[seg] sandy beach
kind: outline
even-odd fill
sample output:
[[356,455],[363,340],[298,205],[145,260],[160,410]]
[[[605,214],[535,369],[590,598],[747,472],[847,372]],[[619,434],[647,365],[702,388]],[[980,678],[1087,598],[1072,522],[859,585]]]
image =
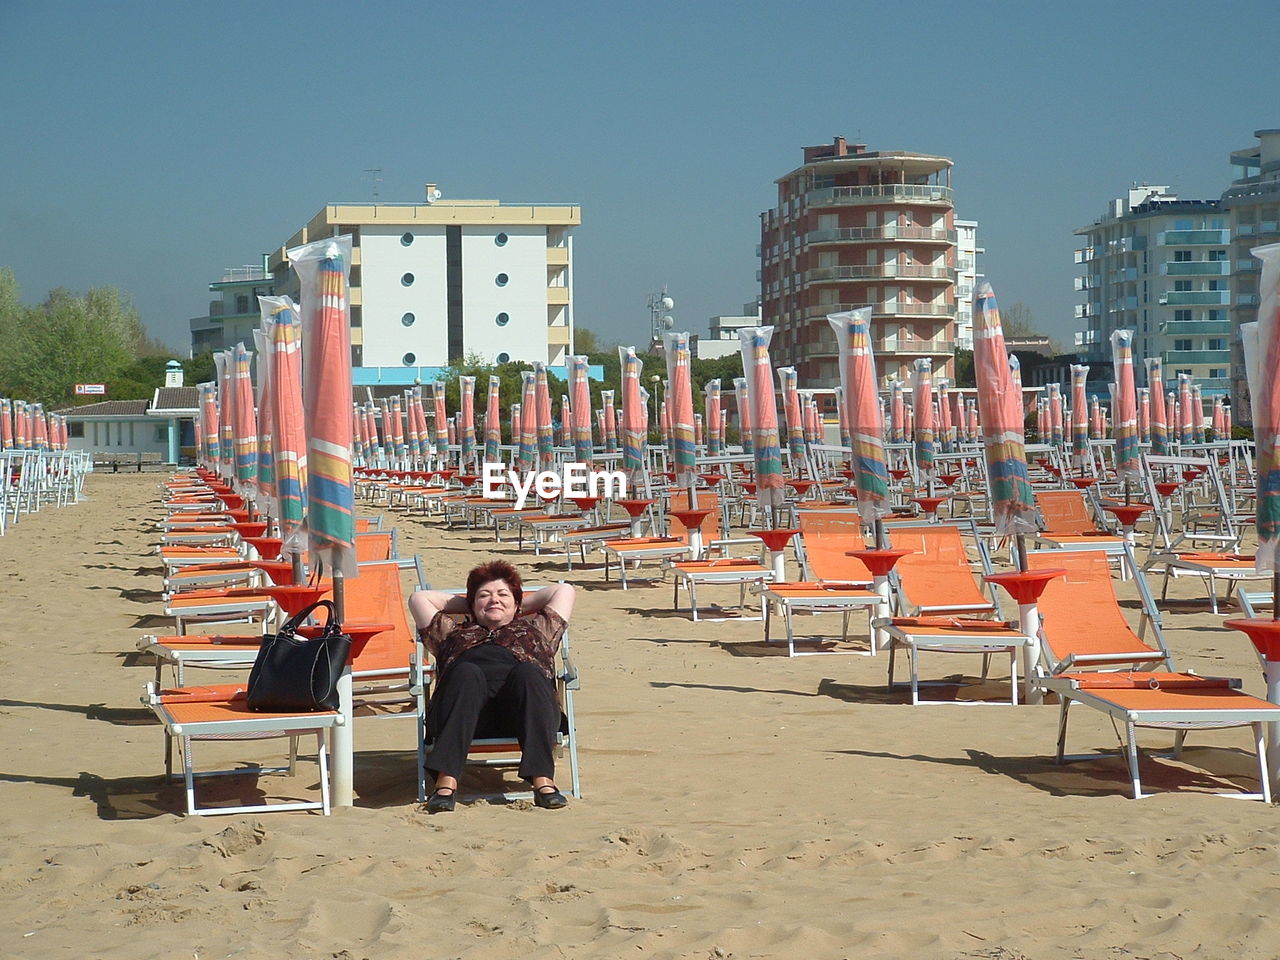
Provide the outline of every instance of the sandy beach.
[[[523,554],[478,532],[444,530],[439,521],[388,513],[405,551],[422,554],[432,586],[455,587],[480,557],[512,558],[530,581],[566,578],[581,588],[571,629],[583,686],[577,699],[584,798],[557,812],[480,802],[429,818],[416,802],[413,722],[365,721],[356,726],[356,806],[327,817],[306,813],[184,818],[181,786],[163,783],[162,731],[138,699],[154,665],[134,649],[139,634],[165,628],[156,555],[162,475],[98,475],[87,480],[87,502],[26,517],[0,539],[0,722],[6,756],[0,764],[0,956],[15,958],[403,958],[611,957],[1274,958],[1280,950],[1278,816],[1270,805],[1211,796],[1212,789],[1258,786],[1247,728],[1192,735],[1184,763],[1144,758],[1144,783],[1156,796],[1134,802],[1111,722],[1095,711],[1073,711],[1069,750],[1111,750],[1084,764],[1054,765],[1057,707],[912,707],[884,686],[886,658],[842,655],[792,658],[762,644],[759,622],[695,623],[671,610],[671,583],[620,590],[594,565],[567,574],[561,558]],[[1209,612],[1199,580],[1178,581],[1165,616],[1167,639],[1182,669],[1243,678],[1246,692],[1264,694],[1249,642]],[[922,666],[930,679],[977,671],[977,657],[932,656]],[[302,763],[297,778],[263,778],[268,793],[315,792],[315,765]],[[278,745],[270,741],[232,747],[246,761],[275,761]],[[226,788],[257,796],[257,778],[247,775]],[[1173,735],[1148,731],[1143,745],[1167,747]],[[736,598],[736,588],[712,588],[705,600]]]

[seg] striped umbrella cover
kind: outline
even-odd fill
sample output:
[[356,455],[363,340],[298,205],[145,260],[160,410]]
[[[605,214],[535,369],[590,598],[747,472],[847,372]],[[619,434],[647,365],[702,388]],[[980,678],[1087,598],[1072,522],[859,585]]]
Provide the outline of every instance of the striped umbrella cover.
[[433,385],[432,401],[433,403],[435,452],[443,461],[448,452],[448,436],[446,402],[446,384],[437,380]]
[[989,283],[982,282],[975,291],[973,310],[974,358],[979,407],[988,477],[988,493],[993,515],[996,535],[1002,536],[1033,533],[1037,530],[1033,492],[1029,481],[1025,453],[1021,395],[1008,360],[996,298]]
[[302,283],[302,353],[305,358],[303,400],[307,442],[307,525],[311,553],[331,570],[353,577],[358,575],[354,542],[354,502],[351,466],[351,422],[349,414],[352,397],[350,322],[348,280],[351,261],[351,236],[323,239],[288,252]]
[[785,479],[783,475],[776,402],[770,359],[768,351],[774,327],[744,327],[738,331],[743,359],[744,378],[747,382],[747,393],[757,489],[757,500],[759,507],[768,509],[781,508],[785,499]]
[[981,430],[977,399],[976,397],[968,399],[966,406],[966,416],[968,427],[968,432],[972,440],[976,442],[981,439]]
[[1111,333],[1111,341],[1116,390],[1116,402],[1113,411],[1113,435],[1115,442],[1115,467],[1119,478],[1123,480],[1137,480],[1141,475],[1140,444],[1137,417],[1137,402],[1132,351],[1133,330],[1121,329]]
[[1217,442],[1227,439],[1225,429],[1224,405],[1220,396],[1215,396],[1213,402],[1211,427],[1213,440]]
[[552,416],[548,377],[545,363],[535,362],[534,366],[535,378],[535,422],[537,453],[537,459],[540,469],[550,469],[554,464],[554,428]]
[[367,442],[367,432],[363,416],[358,403],[353,402],[352,417],[353,459],[356,464],[363,466],[367,464],[366,454]]
[[415,387],[404,390],[402,402],[405,418],[405,440],[408,458],[411,468],[418,464],[422,455],[422,433],[418,420],[418,415],[416,399],[416,391],[421,388]]
[[[588,357],[584,355],[575,355],[570,358],[570,410],[575,461],[589,465],[593,463],[593,441],[591,425],[591,403],[588,376]],[[625,402],[625,371],[626,359],[622,348],[619,348],[621,363],[624,374],[624,404]],[[633,357],[635,350],[627,348]]]
[[1045,443],[1050,434],[1048,407],[1047,398],[1041,396],[1036,399],[1036,403],[1034,427],[1034,438],[1037,443]]
[[557,447],[572,447],[571,403],[568,394],[561,394],[561,401],[559,423],[557,434]]
[[1012,389],[1008,397],[1008,402],[1011,408],[1010,417],[1015,419],[1023,425],[1025,436],[1025,421],[1027,410],[1024,399],[1024,395],[1019,358],[1011,352],[1007,358],[1012,384]]
[[[299,315],[290,300],[289,306],[274,314],[271,327],[270,360],[271,367],[269,404],[273,412],[272,448],[277,518],[285,544],[284,553],[300,552],[304,549],[303,528],[307,505],[307,436],[303,403],[301,325]],[[361,416],[368,424],[369,418]]]
[[704,433],[703,414],[699,413],[694,413],[694,435],[695,451],[703,449],[704,437]]
[[[674,443],[672,434],[670,410],[667,399],[663,399],[660,404],[660,426],[662,435],[663,443],[667,450],[669,456],[674,460]],[[669,389],[669,384],[664,381],[664,385]]]
[[1088,365],[1074,364],[1070,366],[1072,398],[1071,407],[1072,455],[1074,464],[1079,468],[1089,459],[1089,428],[1088,405],[1086,397],[1086,381],[1090,369]]
[[823,431],[816,401],[811,390],[801,393],[803,415],[806,441],[811,444],[821,443],[823,439]]
[[786,436],[792,471],[797,472],[806,452],[801,402],[798,391],[798,376],[794,367],[787,366],[776,369],[781,392]]
[[21,400],[14,400],[13,405],[14,429],[14,449],[29,449],[29,420],[26,407],[26,402]]
[[485,439],[484,458],[486,462],[496,463],[500,462],[501,430],[500,398],[501,378],[495,375],[490,375],[488,385],[485,420]]
[[650,429],[649,406],[650,395],[648,390],[641,384],[639,388],[641,402],[642,422],[642,429],[641,433],[647,443]]
[[890,442],[898,444],[907,442],[908,433],[906,429],[906,403],[904,397],[904,391],[908,388],[900,381],[895,379],[891,384],[889,406],[889,434]]
[[936,445],[943,453],[955,453],[957,448],[957,432],[951,417],[950,388],[949,381],[939,378],[936,382],[937,408],[937,417],[935,431],[935,439]]
[[213,357],[217,373],[220,456],[217,472],[225,478],[230,480],[234,475],[234,448],[232,426],[232,388],[233,356],[231,350],[213,353]]
[[413,389],[413,405],[419,436],[419,454],[425,468],[425,461],[431,456],[433,441],[431,430],[426,414],[426,404],[424,392],[422,385],[416,385]]
[[522,419],[521,403],[512,403],[509,408],[510,414],[510,421],[509,425],[512,445],[516,446],[516,466],[519,467],[519,449]]
[[457,433],[457,414],[446,418],[446,428],[449,446],[454,446],[459,444]]
[[643,470],[646,438],[646,403],[642,395],[641,375],[642,364],[633,347],[619,347],[619,353],[622,388],[622,467],[629,475],[629,487],[639,489],[639,471]]
[[9,398],[0,397],[0,449],[7,450],[13,448],[12,409],[12,404]]
[[839,353],[840,382],[844,392],[852,438],[852,468],[859,512],[864,522],[874,522],[890,512],[888,467],[883,445],[884,425],[870,333],[872,307],[861,307],[856,309],[827,315],[828,321],[835,333]]
[[459,376],[460,403],[459,438],[462,464],[471,464],[476,457],[477,440],[475,416],[475,391],[476,377],[472,375]]
[[1275,571],[1280,564],[1276,556],[1280,548],[1280,378],[1275,373],[1280,370],[1280,243],[1251,248],[1250,253],[1262,262],[1259,286],[1259,308],[1257,324],[1244,324],[1242,330],[1256,450],[1256,524],[1258,539],[1255,566],[1260,571]]
[[260,304],[264,314],[260,328],[253,331],[257,361],[257,378],[255,402],[258,416],[256,470],[255,481],[257,495],[262,511],[270,517],[276,514],[274,482],[274,464],[272,448],[272,435],[274,427],[274,416],[270,406],[270,328],[272,323],[267,306]]
[[717,378],[706,382],[704,389],[705,422],[707,430],[707,448],[709,456],[717,456],[723,454],[723,435],[721,429],[721,380]]
[[735,401],[738,413],[740,440],[744,455],[753,455],[753,447],[752,443],[753,429],[750,417],[750,409],[749,386],[747,380],[743,378],[734,378]]
[[962,439],[967,440],[972,439],[968,432],[965,414],[965,400],[963,394],[956,392],[952,394],[953,400],[953,411],[952,422],[956,440],[957,450]]
[[37,451],[47,451],[49,447],[48,440],[47,427],[42,404],[38,403],[28,404],[28,414],[30,418],[30,426],[31,448]]
[[216,387],[213,382],[198,384],[200,399],[200,414],[204,444],[201,452],[204,465],[210,469],[215,469],[220,459],[220,442],[218,426],[219,418],[217,408]]
[[604,424],[604,413],[602,409],[594,411],[595,431],[595,436],[599,438],[603,447],[603,439],[605,431]]
[[257,431],[251,374],[252,355],[241,342],[234,347],[233,374],[233,430],[235,477],[239,492],[246,497],[252,498],[257,472]]
[[1048,410],[1051,441],[1054,445],[1060,448],[1066,444],[1065,423],[1061,383],[1049,383],[1048,404]]
[[606,452],[617,452],[619,448],[619,440],[616,429],[615,391],[611,389],[601,390],[601,403],[603,416],[602,423],[602,441]]
[[1177,375],[1179,415],[1179,428],[1180,440],[1182,444],[1191,444],[1195,443],[1193,410],[1191,385],[1192,379],[1190,375],[1181,373]]
[[848,414],[843,387],[837,386],[834,390],[839,427],[839,441],[841,446],[847,449],[852,449],[851,437],[848,420]]
[[1155,455],[1168,455],[1170,451],[1170,441],[1169,418],[1166,406],[1164,388],[1162,380],[1162,360],[1158,356],[1145,359],[1147,383],[1150,391],[1151,413],[1151,452]]
[[1105,438],[1105,429],[1104,418],[1101,407],[1099,398],[1095,396],[1091,398],[1090,404],[1089,427],[1091,440],[1101,440]]
[[376,414],[376,408],[374,403],[370,401],[364,405],[364,417],[368,434],[370,438],[369,447],[367,454],[370,459],[382,462],[385,456],[384,437],[379,431],[379,426]]
[[1149,388],[1143,387],[1138,389],[1138,425],[1140,442],[1146,444],[1150,443],[1150,393]]
[[533,370],[522,371],[521,412],[518,459],[522,470],[532,470],[537,459],[537,399],[536,376]]
[[1200,384],[1193,382],[1191,388],[1192,392],[1191,415],[1191,424],[1195,443],[1200,443],[1204,441],[1204,410],[1202,392]]
[[665,357],[669,383],[667,401],[671,424],[674,458],[674,468],[678,475],[677,481],[683,484],[693,483],[692,473],[696,468],[697,453],[691,371],[692,354],[689,334],[685,332],[673,333],[664,333]]
[[920,471],[927,474],[934,471],[935,446],[932,397],[932,360],[928,358],[919,358],[914,361],[912,386],[913,396],[913,407],[916,412],[913,439],[916,465]]

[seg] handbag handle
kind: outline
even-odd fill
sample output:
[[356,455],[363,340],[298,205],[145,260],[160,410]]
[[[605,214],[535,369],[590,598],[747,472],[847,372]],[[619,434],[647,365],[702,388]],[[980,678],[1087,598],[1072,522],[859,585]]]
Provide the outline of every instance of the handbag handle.
[[334,631],[336,624],[336,609],[332,600],[322,599],[311,604],[289,619],[282,627],[280,632],[292,635],[318,607],[324,607],[327,611],[327,618],[324,628],[326,634]]

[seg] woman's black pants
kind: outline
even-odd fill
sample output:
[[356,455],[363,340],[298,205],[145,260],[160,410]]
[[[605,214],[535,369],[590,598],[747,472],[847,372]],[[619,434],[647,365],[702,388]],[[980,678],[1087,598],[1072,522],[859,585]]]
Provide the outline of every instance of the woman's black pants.
[[427,720],[428,737],[433,741],[426,767],[436,776],[445,775],[460,779],[471,740],[476,738],[516,736],[522,751],[518,775],[526,780],[554,776],[554,743],[561,716],[554,683],[534,665],[517,660],[508,650],[487,642],[466,652],[449,665],[431,699]]

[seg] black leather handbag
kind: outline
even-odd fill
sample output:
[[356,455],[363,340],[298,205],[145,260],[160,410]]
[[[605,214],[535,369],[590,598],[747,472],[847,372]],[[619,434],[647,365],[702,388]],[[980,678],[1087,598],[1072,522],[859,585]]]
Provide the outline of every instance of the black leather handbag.
[[[346,664],[352,641],[335,618],[334,604],[327,599],[312,604],[286,622],[277,634],[265,635],[248,679],[247,704],[250,710],[266,712],[303,712],[336,710],[339,706],[337,682]],[[319,607],[327,608],[327,619],[321,635],[312,639],[298,637],[295,630]]]

